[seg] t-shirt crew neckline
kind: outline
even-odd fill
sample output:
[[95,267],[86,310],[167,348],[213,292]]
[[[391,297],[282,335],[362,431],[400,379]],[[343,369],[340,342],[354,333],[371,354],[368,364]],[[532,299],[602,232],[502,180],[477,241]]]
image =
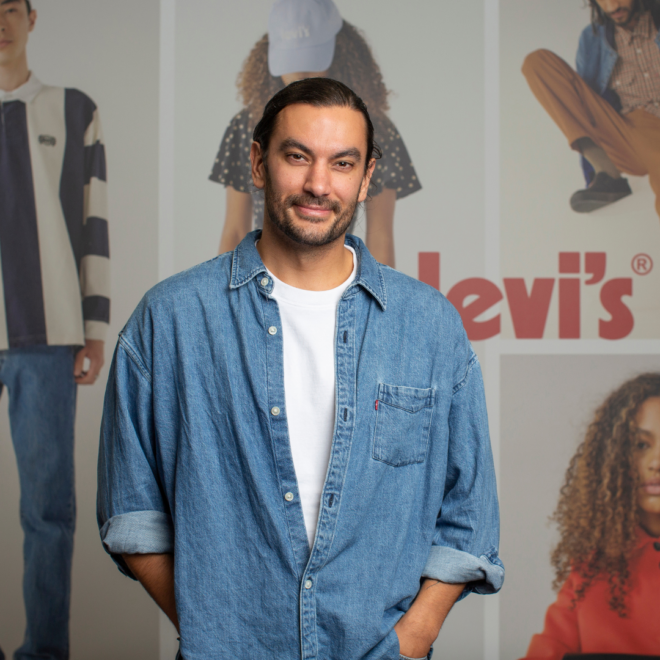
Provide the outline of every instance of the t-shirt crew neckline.
[[299,306],[322,307],[333,307],[337,305],[343,294],[354,280],[356,275],[357,267],[357,257],[354,249],[347,245],[344,247],[352,253],[353,261],[353,268],[349,277],[339,286],[329,290],[321,291],[315,291],[294,287],[280,280],[267,269],[268,273],[273,280],[274,285],[273,290],[273,295],[280,301],[285,303]]

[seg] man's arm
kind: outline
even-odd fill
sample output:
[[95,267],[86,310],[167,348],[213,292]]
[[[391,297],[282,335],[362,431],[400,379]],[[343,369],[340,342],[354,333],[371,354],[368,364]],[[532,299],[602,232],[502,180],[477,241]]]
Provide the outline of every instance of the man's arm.
[[123,554],[122,556],[129,568],[152,598],[168,617],[179,632],[179,626],[176,608],[174,585],[174,558],[172,554]]
[[405,656],[412,658],[422,658],[428,654],[431,646],[438,636],[443,623],[452,607],[464,589],[465,584],[450,584],[426,578],[423,583],[417,597],[408,611],[395,626],[395,630],[399,639],[400,653]]

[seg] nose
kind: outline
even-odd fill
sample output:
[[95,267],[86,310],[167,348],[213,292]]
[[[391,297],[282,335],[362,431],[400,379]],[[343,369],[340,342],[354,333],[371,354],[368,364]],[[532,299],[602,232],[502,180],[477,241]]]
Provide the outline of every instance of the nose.
[[652,450],[652,453],[650,457],[649,467],[652,470],[660,473],[660,442],[656,442]]
[[330,181],[330,174],[325,163],[321,161],[316,161],[309,167],[304,186],[305,192],[316,197],[324,197],[329,195],[331,190]]
[[619,8],[621,4],[619,0],[601,0],[599,3],[603,11],[608,14],[613,12]]

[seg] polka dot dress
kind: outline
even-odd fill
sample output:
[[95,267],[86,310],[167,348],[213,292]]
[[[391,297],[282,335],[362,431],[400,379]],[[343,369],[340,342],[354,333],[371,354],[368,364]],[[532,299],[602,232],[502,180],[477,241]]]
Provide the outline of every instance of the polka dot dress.
[[[252,139],[252,118],[246,108],[233,118],[224,135],[210,176],[210,180],[232,187],[238,191],[251,194],[253,203],[253,226],[259,229],[263,223],[264,204],[263,193],[254,188],[251,177],[250,154]],[[421,189],[421,185],[404,143],[397,129],[388,118],[374,118],[376,143],[382,148],[383,157],[377,161],[370,193],[374,198],[386,188],[395,190],[397,199],[403,198]]]

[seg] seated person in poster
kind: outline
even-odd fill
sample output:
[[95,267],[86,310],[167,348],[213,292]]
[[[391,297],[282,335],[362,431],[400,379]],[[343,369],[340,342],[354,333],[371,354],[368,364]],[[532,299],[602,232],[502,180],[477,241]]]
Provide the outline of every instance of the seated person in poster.
[[656,210],[660,216],[660,34],[660,2],[656,0],[589,0],[593,22],[582,31],[577,56],[577,72],[555,54],[547,50],[537,50],[526,57],[523,72],[534,94],[568,139],[570,147],[582,154],[588,187],[573,194],[569,203],[574,211],[584,213],[595,210],[631,194],[630,186],[620,172],[641,176],[648,175],[656,197]]
[[641,375],[625,383],[609,396],[597,411],[587,430],[585,438],[570,462],[553,519],[557,522],[561,537],[552,555],[552,563],[556,571],[555,588],[561,586],[557,599],[547,610],[543,632],[532,637],[526,660],[561,660],[565,654],[632,654],[647,656],[660,653],[660,627],[657,622],[660,588],[660,372]]
[[256,43],[245,62],[238,79],[238,87],[245,107],[232,120],[223,137],[210,177],[212,181],[224,184],[227,190],[225,219],[220,245],[220,253],[233,250],[249,231],[262,226],[264,199],[252,185],[250,170],[251,135],[268,99],[290,82],[310,77],[328,77],[343,82],[365,100],[374,124],[377,142],[382,149],[383,157],[377,163],[366,208],[366,245],[376,260],[391,267],[395,266],[393,225],[396,200],[418,191],[421,187],[406,147],[397,129],[388,117],[388,93],[379,68],[366,41],[358,29],[342,19],[332,0],[275,0],[270,14],[269,32]]

